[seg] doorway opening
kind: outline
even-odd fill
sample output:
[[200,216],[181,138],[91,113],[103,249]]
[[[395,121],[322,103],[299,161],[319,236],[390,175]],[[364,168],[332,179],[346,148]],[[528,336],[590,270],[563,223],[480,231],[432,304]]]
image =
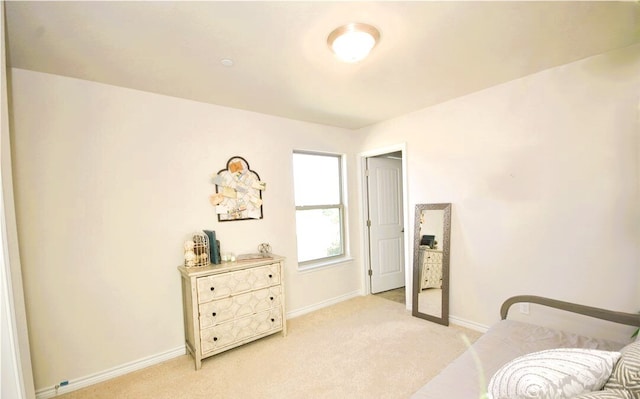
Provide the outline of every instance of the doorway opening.
[[411,287],[410,282],[411,276],[409,264],[407,230],[408,224],[406,197],[406,149],[405,144],[370,152],[361,155],[364,223],[364,254],[365,264],[364,277],[366,294],[373,294],[409,305],[406,287]]
[[401,303],[406,305],[406,290],[404,284],[402,287],[378,293],[372,294],[378,297],[396,302]]

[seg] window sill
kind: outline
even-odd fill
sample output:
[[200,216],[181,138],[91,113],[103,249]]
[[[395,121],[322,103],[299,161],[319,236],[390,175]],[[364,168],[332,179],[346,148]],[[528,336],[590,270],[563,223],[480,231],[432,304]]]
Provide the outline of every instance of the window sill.
[[352,262],[354,259],[351,257],[342,257],[344,258],[335,259],[328,261],[323,261],[311,264],[307,264],[298,267],[298,272],[309,272],[316,271],[320,269],[324,269],[341,265],[343,264]]

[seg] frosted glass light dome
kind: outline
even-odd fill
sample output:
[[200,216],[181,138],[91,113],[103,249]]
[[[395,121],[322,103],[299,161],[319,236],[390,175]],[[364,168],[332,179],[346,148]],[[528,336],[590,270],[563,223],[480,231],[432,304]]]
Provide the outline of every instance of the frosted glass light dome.
[[366,57],[377,43],[379,39],[380,35],[378,30],[372,26],[360,23],[353,23],[339,27],[331,32],[327,40],[328,45],[333,51],[338,59],[345,62],[352,63],[360,61]]

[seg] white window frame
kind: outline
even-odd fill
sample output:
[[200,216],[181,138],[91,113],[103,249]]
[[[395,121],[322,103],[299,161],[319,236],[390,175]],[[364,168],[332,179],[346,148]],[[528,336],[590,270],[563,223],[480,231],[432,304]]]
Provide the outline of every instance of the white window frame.
[[[294,150],[292,154],[298,154],[318,156],[331,157],[337,158],[339,168],[338,172],[339,176],[339,204],[329,204],[305,206],[300,206],[295,203],[296,219],[296,229],[298,224],[297,211],[323,209],[338,209],[340,221],[340,238],[342,250],[341,254],[323,257],[300,262],[298,259],[298,268],[302,270],[332,265],[343,262],[348,257],[347,236],[346,194],[345,180],[345,154],[304,150]],[[294,182],[294,194],[296,188]],[[299,259],[299,253],[296,258]]]

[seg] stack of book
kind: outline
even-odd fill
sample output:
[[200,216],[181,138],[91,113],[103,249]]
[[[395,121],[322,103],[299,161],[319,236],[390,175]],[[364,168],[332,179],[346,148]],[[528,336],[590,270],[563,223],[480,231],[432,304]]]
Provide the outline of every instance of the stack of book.
[[216,264],[221,264],[220,245],[220,241],[216,239],[216,235],[215,231],[207,230],[202,231],[207,235],[209,239],[210,255],[210,259],[211,263]]

